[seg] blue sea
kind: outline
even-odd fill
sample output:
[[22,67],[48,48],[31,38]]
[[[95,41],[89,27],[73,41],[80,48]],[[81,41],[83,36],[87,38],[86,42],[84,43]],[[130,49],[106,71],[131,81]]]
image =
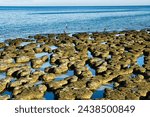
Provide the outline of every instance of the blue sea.
[[40,33],[40,34],[53,33],[60,33],[64,32],[64,31],[69,33],[84,32],[88,32],[103,31],[104,29],[108,31],[112,31],[131,30],[133,29],[138,30],[146,28],[150,28],[150,6],[83,6],[77,7],[79,6],[70,7],[72,6],[54,7],[2,7],[1,5],[0,10],[0,40],[2,41],[8,38],[25,37],[29,35],[34,35]]

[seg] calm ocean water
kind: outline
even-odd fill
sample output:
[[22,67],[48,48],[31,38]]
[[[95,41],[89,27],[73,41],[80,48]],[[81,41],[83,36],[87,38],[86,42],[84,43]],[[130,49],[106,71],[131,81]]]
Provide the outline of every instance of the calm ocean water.
[[37,33],[59,33],[64,32],[64,30],[69,33],[82,32],[80,31],[85,32],[102,31],[107,28],[107,31],[113,31],[117,30],[117,31],[129,29],[134,29],[139,30],[145,28],[149,28],[150,26],[150,6],[124,6],[116,7],[118,6],[114,6],[112,7],[0,7],[0,39],[1,41],[7,38],[24,37],[29,35],[33,35]]

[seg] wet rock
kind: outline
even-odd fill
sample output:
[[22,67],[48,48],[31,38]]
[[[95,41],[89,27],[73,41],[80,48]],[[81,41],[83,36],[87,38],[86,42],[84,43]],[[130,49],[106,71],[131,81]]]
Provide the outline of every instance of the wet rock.
[[28,89],[26,89],[26,88],[22,90],[22,92],[20,94],[16,95],[14,99],[19,100],[33,100],[42,99],[46,90],[47,90],[47,87],[44,85],[40,85],[36,87],[32,87]]
[[7,63],[8,64],[13,63],[13,59],[11,57],[7,56],[3,57],[1,60],[0,58],[0,63]]
[[37,48],[34,48],[35,53],[42,53],[43,52],[43,48],[39,47],[35,47]]
[[0,100],[6,100],[10,99],[10,96],[9,95],[5,95],[1,96],[0,94]]
[[103,72],[107,70],[107,67],[105,66],[99,66],[96,71],[97,73],[98,74]]
[[16,72],[16,76],[17,78],[20,77],[24,77],[30,75],[30,71],[31,73],[30,69],[23,69],[21,70],[20,70]]
[[49,83],[49,88],[56,90],[57,89],[61,88],[62,86],[67,84],[68,82],[66,80],[62,80],[60,81],[54,81]]
[[99,58],[93,57],[95,58],[90,59],[90,63],[94,66],[97,67],[101,65],[104,61],[104,60]]
[[75,62],[74,67],[77,68],[81,68],[85,66],[86,62],[83,60],[84,61],[79,60]]
[[44,74],[42,77],[42,78],[45,82],[49,82],[53,80],[56,76],[55,74],[51,73],[49,74]]
[[64,79],[66,80],[70,83],[75,82],[79,79],[78,78],[77,76],[70,76],[72,77],[68,77]]
[[120,84],[116,82],[114,83],[114,87],[118,87]]
[[83,78],[87,78],[92,77],[92,72],[87,68],[89,67],[80,67],[82,68],[77,68],[75,69],[75,73],[78,77]]
[[89,81],[88,80],[87,87],[91,90],[95,90],[100,87],[100,84],[101,86],[103,82],[102,81],[100,78],[96,77],[97,78],[94,78]]
[[88,81],[88,79],[84,79],[80,80],[76,81],[78,82],[73,82],[70,84],[68,84],[68,88],[69,87],[73,89],[77,89],[86,88],[86,85]]
[[109,100],[125,100],[125,98],[124,93],[121,92],[117,90],[114,91],[110,89],[105,89],[105,95],[104,93],[105,96],[104,97]]
[[64,88],[64,89],[59,91],[59,89],[56,93],[59,100],[75,100],[76,97],[73,91],[73,90],[68,87]]
[[76,92],[77,98],[77,99],[86,100],[90,99],[93,93],[90,89],[86,88],[82,89],[81,89]]
[[41,67],[44,62],[39,58],[35,58],[37,59],[33,59],[31,62],[31,64],[32,68],[37,69]]
[[59,100],[67,100],[65,99],[69,100],[80,99],[85,100],[86,99],[90,99],[93,93],[92,91],[87,88],[73,88],[69,86],[70,87],[67,86],[62,89],[56,91],[56,93],[58,97]]
[[[149,34],[144,31],[124,31],[120,32],[103,33],[97,32],[91,34],[85,33],[80,33],[72,35],[72,37],[68,36],[66,33],[62,34],[42,35],[38,34],[33,37],[37,40],[33,42],[30,40],[20,38],[7,40],[6,43],[0,43],[0,71],[6,71],[7,76],[12,76],[16,78],[15,81],[10,81],[1,83],[1,93],[5,90],[10,87],[13,91],[13,99],[43,99],[44,92],[39,92],[38,85],[43,84],[47,84],[50,89],[57,95],[57,99],[90,99],[93,92],[102,85],[106,84],[109,82],[114,82],[114,89],[110,90],[106,89],[103,99],[127,99],[125,100],[132,99],[132,100],[146,98],[150,89],[149,79],[150,69],[150,57],[149,46],[150,48],[149,39]],[[62,74],[66,73],[69,69],[74,70],[74,75],[66,78],[60,81],[55,81],[55,77]],[[50,56],[50,66],[45,68],[44,71],[36,70],[34,69],[40,69],[43,64],[49,60],[49,54]],[[144,65],[138,67],[137,60],[141,55],[144,56]],[[35,53],[43,53],[44,51],[48,54],[39,58],[36,58]],[[93,76],[91,71],[87,66],[87,64],[96,70],[96,75]],[[53,50],[52,51],[50,47],[54,45],[59,48]],[[2,99],[12,99],[12,97],[3,96]],[[88,51],[90,51],[93,56],[88,58]],[[25,44],[21,42],[32,42]],[[30,67],[30,61],[32,67]]]
[[49,45],[41,45],[40,47],[42,48],[43,52],[47,52],[50,53],[51,51],[51,47],[50,49]]
[[34,86],[34,85],[37,81],[38,83],[39,75],[33,74],[35,75],[25,76],[27,77],[22,77],[17,80],[13,82],[11,82],[10,87],[14,87],[14,92],[13,90],[14,93],[12,94],[16,95],[24,88],[26,88]]
[[35,70],[37,71],[33,72],[33,75],[36,75],[41,76],[45,74],[44,71],[39,70]]
[[30,61],[30,57],[28,56],[20,56],[16,58],[16,62],[18,63],[22,63],[29,62]]
[[105,52],[101,54],[102,58],[105,58],[109,56],[109,51],[105,51]]
[[79,33],[77,34],[73,34],[72,36],[76,37],[78,39],[85,40],[89,39],[89,34],[87,33]]
[[7,86],[8,82],[9,83],[11,79],[12,78],[8,77],[7,78],[0,80],[0,92],[4,91]]
[[67,71],[68,71],[68,67],[66,63],[62,64],[54,69],[54,73],[59,74],[63,73]]
[[19,66],[17,66],[13,65],[15,66],[8,69],[6,74],[9,76],[11,76],[16,72],[22,69],[22,70],[25,69],[29,69],[31,67],[27,65]]
[[55,34],[48,34],[48,38],[53,38],[51,39],[55,38]]
[[46,56],[42,56],[41,59],[43,62],[49,61],[48,60],[48,56],[44,55]]
[[26,50],[30,51],[33,51],[34,53],[33,49],[36,48],[37,44],[35,43],[31,43],[26,45],[23,47],[24,48],[22,49],[28,51]]
[[0,71],[6,71],[9,67],[9,65],[5,63],[0,63]]
[[7,45],[5,43],[0,42],[0,48],[3,48]]
[[10,86],[11,87],[16,87],[22,85],[24,82],[24,84],[28,82],[29,80],[26,78],[20,78],[20,79],[16,81],[11,83]]

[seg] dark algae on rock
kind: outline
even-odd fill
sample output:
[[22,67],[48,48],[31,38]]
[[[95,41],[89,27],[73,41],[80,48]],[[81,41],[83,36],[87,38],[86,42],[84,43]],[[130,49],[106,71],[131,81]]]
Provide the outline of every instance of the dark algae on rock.
[[13,39],[8,39],[4,42],[0,42],[0,100],[45,100],[43,99],[52,100],[96,100],[131,100],[150,99],[150,55],[150,34],[146,31],[142,30],[140,31],[132,31],[112,32],[108,32],[78,33],[70,35],[66,33],[62,34],[48,34],[46,35],[38,34],[25,39],[21,38]]

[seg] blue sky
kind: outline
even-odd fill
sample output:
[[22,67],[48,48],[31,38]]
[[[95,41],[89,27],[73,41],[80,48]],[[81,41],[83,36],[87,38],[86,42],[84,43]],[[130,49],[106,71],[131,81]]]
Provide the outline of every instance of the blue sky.
[[88,5],[87,6],[91,5],[92,7],[92,5],[99,6],[120,5],[150,5],[150,0],[0,0],[0,6],[30,6],[34,5],[43,6],[43,5],[50,6],[76,6],[80,5],[78,6],[84,6]]

